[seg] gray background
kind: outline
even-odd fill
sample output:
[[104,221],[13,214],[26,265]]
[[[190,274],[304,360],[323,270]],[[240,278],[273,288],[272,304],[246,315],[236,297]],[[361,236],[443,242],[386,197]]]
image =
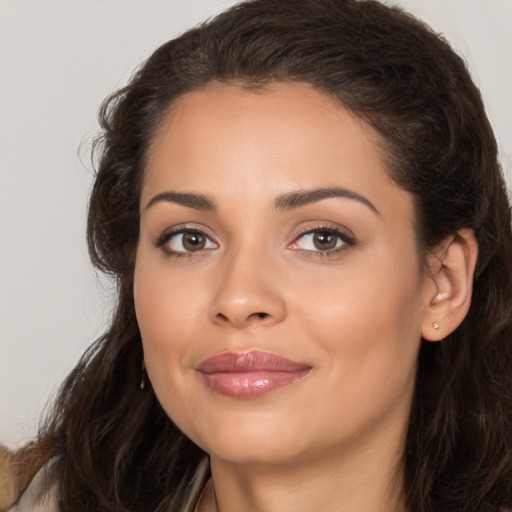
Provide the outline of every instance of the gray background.
[[[103,98],[126,81],[132,70],[160,43],[235,2],[227,0],[2,0],[0,4],[0,441],[14,447],[34,435],[42,409],[85,348],[105,327],[111,311],[111,286],[95,275],[88,261],[85,239],[85,215],[87,196],[91,184],[90,143],[97,131],[96,112]],[[398,4],[428,21],[438,32],[442,32],[466,58],[476,81],[481,87],[499,141],[503,166],[509,176],[512,165],[512,0],[401,0]]]

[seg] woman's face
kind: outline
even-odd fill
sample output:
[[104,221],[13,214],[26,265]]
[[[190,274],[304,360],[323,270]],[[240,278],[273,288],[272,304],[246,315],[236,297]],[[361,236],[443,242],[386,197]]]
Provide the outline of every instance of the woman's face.
[[161,125],[150,151],[141,199],[141,224],[135,271],[135,302],[149,378],[163,408],[184,433],[211,455],[225,461],[265,463],[292,462],[379,443],[400,443],[407,423],[415,378],[417,355],[431,289],[421,272],[416,246],[412,198],[387,177],[374,131],[331,99],[305,85],[277,84],[256,92],[231,86],[219,86],[182,95],[173,105]]

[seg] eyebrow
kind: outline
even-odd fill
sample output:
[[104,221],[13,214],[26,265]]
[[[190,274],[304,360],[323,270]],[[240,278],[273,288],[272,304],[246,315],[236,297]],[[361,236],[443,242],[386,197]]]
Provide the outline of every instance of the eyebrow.
[[181,193],[170,191],[158,194],[151,199],[146,206],[146,210],[160,201],[171,202],[198,210],[211,212],[218,210],[215,201],[207,196],[199,194],[189,193]]
[[288,193],[281,196],[276,200],[275,205],[276,211],[283,211],[302,207],[325,199],[334,198],[345,198],[357,201],[361,203],[380,216],[380,213],[371,201],[359,194],[345,188],[331,187],[306,191],[300,191]]
[[[274,205],[276,212],[285,211],[298,208],[330,198],[344,198],[354,200],[359,202],[366,206],[375,213],[381,215],[376,207],[365,197],[357,193],[344,188],[332,187],[320,189],[290,192],[282,195],[277,198]],[[162,201],[175,203],[181,205],[198,210],[203,211],[213,212],[217,211],[217,206],[213,198],[201,194],[191,193],[182,193],[171,191],[156,194],[146,205],[146,210],[155,204]]]

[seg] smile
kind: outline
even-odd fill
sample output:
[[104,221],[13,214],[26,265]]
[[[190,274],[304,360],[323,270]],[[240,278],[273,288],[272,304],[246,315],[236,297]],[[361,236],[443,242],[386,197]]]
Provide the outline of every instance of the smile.
[[243,353],[223,353],[212,356],[203,361],[197,368],[207,386],[214,391],[223,395],[238,398],[252,398],[260,396],[283,387],[300,381],[311,371],[312,367],[303,363],[299,363],[272,353],[260,351],[251,351]]

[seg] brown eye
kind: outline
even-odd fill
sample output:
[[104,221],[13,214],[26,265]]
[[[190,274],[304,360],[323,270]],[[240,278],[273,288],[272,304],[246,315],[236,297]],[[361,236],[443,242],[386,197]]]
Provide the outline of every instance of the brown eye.
[[331,232],[327,231],[318,231],[313,234],[313,243],[316,249],[323,251],[331,250],[335,248],[337,244],[338,240],[338,236]]
[[335,253],[340,249],[347,248],[355,245],[355,239],[343,231],[333,228],[317,228],[304,233],[297,238],[289,247],[290,249],[319,254],[324,253]]
[[199,233],[195,232],[191,232],[189,233],[184,233],[182,243],[185,250],[190,251],[197,251],[205,248],[206,244],[206,237]]
[[199,231],[193,230],[182,230],[175,232],[167,233],[162,236],[157,245],[163,249],[166,253],[175,254],[185,254],[218,248],[218,245],[211,240],[207,235]]

